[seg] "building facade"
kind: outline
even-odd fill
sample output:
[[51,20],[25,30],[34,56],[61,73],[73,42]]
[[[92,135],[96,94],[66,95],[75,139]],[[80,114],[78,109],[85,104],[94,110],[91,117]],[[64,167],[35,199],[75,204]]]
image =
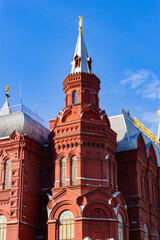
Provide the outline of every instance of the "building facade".
[[145,239],[154,240],[159,239],[160,230],[159,189],[160,184],[159,179],[160,150],[159,145],[151,134],[137,125],[130,115],[123,110],[121,115],[108,118],[106,111],[99,108],[99,100],[100,80],[92,71],[92,60],[88,55],[82,32],[82,18],[80,17],[79,34],[72,64],[71,73],[63,80],[63,90],[65,94],[65,105],[56,118],[50,121],[50,130],[44,127],[41,119],[25,107],[21,104],[18,110],[9,106],[8,98],[0,112],[0,161],[1,165],[0,174],[0,240],[23,240],[34,239],[57,240],[113,240]]

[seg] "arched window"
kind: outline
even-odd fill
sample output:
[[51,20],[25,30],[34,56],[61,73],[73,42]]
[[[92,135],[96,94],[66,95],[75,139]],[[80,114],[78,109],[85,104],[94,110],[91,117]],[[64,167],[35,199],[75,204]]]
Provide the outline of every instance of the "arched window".
[[77,102],[77,94],[76,90],[73,94],[73,104],[76,104]]
[[118,214],[118,222],[119,220],[118,225],[118,234],[119,238],[117,239],[121,240],[124,240],[124,236],[123,223],[123,219],[121,214]]
[[4,215],[0,215],[0,239],[2,240],[6,240],[6,226],[7,220],[5,216]]
[[156,204],[157,197],[156,194],[156,185],[154,183],[152,186],[152,192],[153,204]]
[[115,172],[114,163],[112,163],[112,182],[114,186],[115,184]]
[[143,177],[142,175],[140,179],[141,183],[141,193],[142,197],[146,200],[146,183],[144,175]]
[[61,186],[65,186],[66,184],[66,159],[64,156],[61,160]]
[[95,105],[97,106],[98,103],[97,98],[97,94],[95,94]]
[[72,185],[75,185],[77,182],[77,157],[75,156],[73,156],[71,160],[72,168]]
[[105,157],[106,160],[107,158],[107,178],[110,183],[110,166],[109,157],[108,153]]
[[63,212],[62,212],[59,219],[59,240],[72,240],[76,239],[74,237],[74,216],[72,212],[68,210],[67,210]]
[[157,238],[157,240],[159,240],[160,239],[158,230],[156,228],[155,234]]
[[90,103],[90,92],[87,88],[87,90],[85,90],[85,103]]
[[6,189],[10,189],[11,174],[11,161],[9,160],[7,160],[5,164],[5,179],[4,188]]
[[149,240],[149,233],[148,228],[146,224],[144,224],[144,228],[145,236],[144,240]]
[[80,67],[80,58],[77,54],[74,58],[75,62],[75,68]]
[[108,175],[108,179],[110,183],[110,161],[108,159],[107,164]]

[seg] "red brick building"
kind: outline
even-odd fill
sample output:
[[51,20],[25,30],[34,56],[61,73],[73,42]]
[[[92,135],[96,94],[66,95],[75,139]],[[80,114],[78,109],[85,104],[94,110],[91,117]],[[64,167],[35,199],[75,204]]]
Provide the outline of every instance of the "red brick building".
[[88,56],[82,32],[82,23],[80,18],[80,29],[73,61],[71,72],[63,81],[63,88],[65,95],[65,104],[64,109],[60,111],[56,119],[50,120],[50,130],[45,128],[41,119],[22,105],[14,107],[10,107],[7,100],[0,112],[0,161],[1,165],[0,174],[0,240],[23,240],[34,239],[57,240],[100,240],[159,239],[160,227],[159,196],[159,174],[160,152],[158,144],[151,140],[152,136],[142,130],[124,110],[121,115],[108,118],[105,110],[101,110],[99,106],[99,100],[100,80],[92,71],[91,65],[92,61]]
[[117,133],[117,140],[118,146],[116,155],[116,159],[118,166],[117,177],[119,190],[121,190],[127,204],[127,210],[129,218],[130,232],[130,239],[160,239],[160,193],[159,189],[160,183],[160,170],[159,166],[160,162],[160,151],[159,144],[151,140],[151,138],[155,141],[155,137],[139,122],[139,127],[135,126],[136,122],[122,109],[122,114],[114,117],[110,117],[110,121],[112,129]]

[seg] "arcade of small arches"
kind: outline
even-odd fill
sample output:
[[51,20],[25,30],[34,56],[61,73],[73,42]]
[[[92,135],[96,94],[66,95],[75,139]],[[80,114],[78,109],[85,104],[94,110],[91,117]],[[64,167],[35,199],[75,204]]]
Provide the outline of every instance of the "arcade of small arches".
[[58,142],[56,149],[60,151],[60,150],[64,150],[65,148],[67,149],[75,147],[78,147],[78,145],[82,145],[84,147],[92,148],[103,149],[105,148],[111,152],[113,152],[112,149],[107,146],[103,143],[95,142],[88,142],[84,141],[81,143],[76,142],[66,143],[67,144],[62,143],[61,146]]
[[[98,127],[87,125],[82,125],[82,130],[86,130],[85,129],[92,131],[95,131],[99,133],[104,133],[105,129],[106,128],[102,127],[96,126]],[[75,125],[75,126],[70,127],[66,126],[68,127],[64,127],[60,129],[59,129],[56,131],[54,132],[57,134],[61,134],[67,132],[71,132],[79,129],[79,125]]]

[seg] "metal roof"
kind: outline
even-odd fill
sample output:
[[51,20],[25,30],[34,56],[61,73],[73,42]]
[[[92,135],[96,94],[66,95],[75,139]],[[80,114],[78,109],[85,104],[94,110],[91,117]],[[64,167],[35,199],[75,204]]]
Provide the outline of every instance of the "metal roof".
[[124,110],[122,110],[122,114],[120,115],[109,117],[110,123],[111,123],[111,127],[117,134],[117,144],[118,142],[117,152],[125,151],[127,150],[136,149],[137,147],[137,140],[140,133],[141,133],[143,138],[146,145],[147,154],[148,156],[149,147],[152,142],[156,154],[158,166],[160,166],[160,148],[158,144],[157,144],[153,141],[140,129],[136,126],[135,127],[134,120],[129,116],[131,115],[127,114]]
[[0,137],[1,139],[7,137],[9,137],[12,133],[12,132],[16,130],[19,134],[24,135],[26,135],[31,138],[42,144],[44,144],[48,143],[48,136],[50,132],[42,123],[44,123],[41,118],[40,118],[34,113],[23,105],[18,105],[11,107],[6,102],[0,112]]

